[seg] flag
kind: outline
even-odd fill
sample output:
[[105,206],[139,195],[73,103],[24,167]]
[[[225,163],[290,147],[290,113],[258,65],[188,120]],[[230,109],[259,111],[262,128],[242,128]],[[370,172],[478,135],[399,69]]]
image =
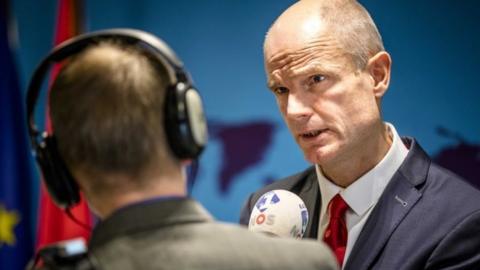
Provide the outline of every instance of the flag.
[[0,261],[0,269],[18,270],[24,269],[33,252],[33,239],[31,203],[31,170],[26,133],[26,124],[22,109],[23,101],[15,68],[14,60],[10,44],[11,29],[7,1],[2,0],[0,6],[0,132]]
[[[40,204],[38,222],[37,249],[48,244],[68,239],[80,237],[87,241],[90,236],[90,232],[75,222],[62,210],[56,206],[48,195],[44,185],[41,185]],[[83,6],[81,0],[59,0],[58,13],[54,45],[57,45],[66,40],[80,33],[82,25],[82,10]],[[71,209],[73,216],[80,222],[91,227],[92,219],[90,211],[83,197],[79,204]],[[61,65],[55,65],[52,70],[52,74],[51,81],[53,81]],[[47,131],[50,132],[52,131],[51,123],[47,111],[46,121]]]

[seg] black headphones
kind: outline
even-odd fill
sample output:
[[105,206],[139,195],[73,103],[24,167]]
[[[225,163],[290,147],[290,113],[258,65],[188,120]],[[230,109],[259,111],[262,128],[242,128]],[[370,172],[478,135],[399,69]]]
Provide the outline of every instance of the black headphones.
[[35,125],[35,107],[45,78],[52,65],[81,52],[91,45],[97,44],[102,41],[113,39],[139,48],[153,56],[155,62],[165,67],[168,73],[170,85],[166,91],[164,126],[168,142],[174,154],[180,159],[196,159],[201,153],[207,142],[208,132],[201,99],[182,63],[172,50],[160,39],[146,32],[130,29],[110,29],[81,35],[66,41],[55,47],[49,55],[42,61],[34,72],[28,88],[27,99],[27,118],[29,135],[34,155],[43,175],[44,182],[50,195],[58,206],[64,208],[72,207],[79,202],[80,198],[77,184],[67,167],[58,150],[55,134],[49,134],[45,131],[40,132]]

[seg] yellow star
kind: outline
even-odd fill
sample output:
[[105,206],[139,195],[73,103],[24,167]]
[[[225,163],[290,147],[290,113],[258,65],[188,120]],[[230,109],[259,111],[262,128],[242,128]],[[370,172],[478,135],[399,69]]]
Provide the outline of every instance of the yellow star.
[[12,246],[15,244],[16,240],[14,232],[14,227],[19,223],[20,219],[19,214],[15,211],[11,211],[11,212],[4,208],[4,206],[0,204],[0,247],[4,243],[9,245]]

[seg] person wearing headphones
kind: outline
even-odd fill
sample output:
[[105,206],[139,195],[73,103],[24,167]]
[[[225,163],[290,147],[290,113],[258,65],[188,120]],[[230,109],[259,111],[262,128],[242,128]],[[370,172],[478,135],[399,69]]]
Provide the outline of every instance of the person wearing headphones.
[[148,33],[125,29],[104,31],[80,36],[57,47],[42,63],[33,78],[28,95],[28,112],[30,123],[34,119],[33,113],[41,82],[50,64],[63,61],[62,68],[52,85],[49,101],[53,133],[39,137],[40,132],[30,124],[30,134],[38,163],[42,171],[48,190],[56,202],[64,207],[70,207],[78,201],[78,190],[82,191],[92,210],[101,219],[93,231],[88,247],[88,259],[95,268],[104,269],[336,269],[336,263],[330,251],[321,243],[274,238],[250,232],[239,226],[215,222],[211,215],[195,200],[187,196],[185,167],[188,162],[197,158],[207,141],[207,131],[200,97],[180,61],[165,43]]

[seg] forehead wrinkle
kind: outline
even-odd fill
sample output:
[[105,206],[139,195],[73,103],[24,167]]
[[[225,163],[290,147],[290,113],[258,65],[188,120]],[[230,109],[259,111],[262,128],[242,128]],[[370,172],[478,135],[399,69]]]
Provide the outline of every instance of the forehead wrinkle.
[[271,71],[279,69],[285,70],[294,69],[299,65],[311,61],[312,59],[319,58],[323,60],[328,60],[340,55],[341,50],[334,39],[318,39],[311,42],[306,46],[300,49],[295,50],[287,49],[274,54],[266,61]]
[[327,37],[325,38],[320,38],[314,39],[301,45],[303,47],[296,49],[291,49],[291,48],[280,50],[267,59],[267,62],[276,62],[281,61],[285,58],[291,55],[295,56],[296,55],[311,51],[322,50],[326,50],[330,47],[337,49],[339,49],[340,45],[336,39]]
[[274,85],[276,80],[281,82],[281,76],[295,76],[309,70],[314,70],[323,71],[327,69],[333,69],[337,70],[342,68],[341,62],[337,61],[327,61],[330,60],[338,60],[339,57],[344,55],[335,39],[329,38],[331,39],[318,39],[311,42],[306,46],[298,50],[287,50],[281,51],[273,55],[267,61],[270,76],[268,83],[269,86]]
[[271,73],[273,74],[269,74],[267,83],[267,87],[273,89],[277,84],[282,82],[281,70],[276,70]]
[[307,64],[294,69],[290,69],[287,75],[291,77],[295,77],[303,74],[307,74],[312,72],[316,72],[321,73],[324,75],[333,71],[336,72],[341,71],[342,67],[342,65],[337,63],[329,63],[327,64],[314,60],[312,61],[311,61]]
[[307,64],[297,68],[285,69],[279,69],[272,71],[271,75],[268,81],[268,87],[272,88],[278,84],[282,84],[282,76],[288,78],[293,78],[301,75],[310,73],[314,72],[323,73],[335,72],[339,72],[345,67],[341,63],[333,62],[328,63],[327,65],[314,59]]

